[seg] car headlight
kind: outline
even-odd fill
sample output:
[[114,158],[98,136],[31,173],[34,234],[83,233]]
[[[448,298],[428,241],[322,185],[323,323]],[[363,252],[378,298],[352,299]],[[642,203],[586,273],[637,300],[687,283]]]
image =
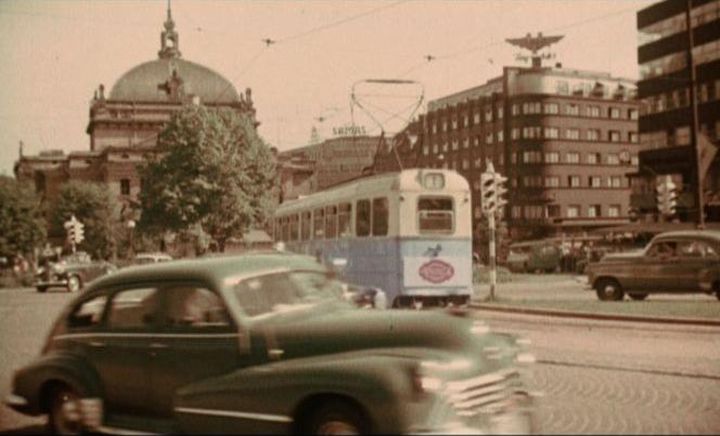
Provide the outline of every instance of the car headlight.
[[52,272],[56,274],[62,274],[65,270],[64,266],[59,264],[56,264],[52,266]]

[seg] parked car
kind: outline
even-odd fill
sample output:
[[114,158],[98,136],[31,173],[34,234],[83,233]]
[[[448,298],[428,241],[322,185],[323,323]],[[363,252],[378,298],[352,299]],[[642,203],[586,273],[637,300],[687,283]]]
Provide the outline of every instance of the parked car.
[[696,231],[675,231],[657,234],[644,249],[625,253],[606,254],[600,261],[587,265],[588,282],[595,291],[600,300],[622,300],[626,292],[632,299],[642,300],[652,293],[699,293],[716,294],[720,300],[720,231],[700,230]]
[[160,252],[154,253],[139,253],[134,257],[132,261],[132,265],[139,265],[150,264],[159,262],[163,262],[173,260],[172,256],[166,253]]
[[536,272],[541,271],[549,273],[556,271],[560,266],[560,262],[562,253],[558,245],[552,242],[543,240],[511,243],[506,262],[508,269],[513,272]]
[[4,402],[16,410],[31,415],[49,413],[49,425],[56,433],[69,431],[195,433],[397,434],[402,433],[528,433],[533,431],[533,402],[521,380],[533,358],[513,336],[491,333],[485,324],[454,312],[360,310],[344,298],[342,284],[312,257],[279,253],[255,253],[238,256],[199,258],[125,269],[97,280],[67,306],[54,325],[40,356],[13,376],[12,392]]
[[44,292],[51,287],[63,287],[69,292],[76,292],[83,288],[87,283],[96,278],[114,271],[118,269],[113,264],[103,260],[94,261],[86,252],[79,251],[56,260],[53,258],[45,258],[36,273],[35,287],[38,292]]

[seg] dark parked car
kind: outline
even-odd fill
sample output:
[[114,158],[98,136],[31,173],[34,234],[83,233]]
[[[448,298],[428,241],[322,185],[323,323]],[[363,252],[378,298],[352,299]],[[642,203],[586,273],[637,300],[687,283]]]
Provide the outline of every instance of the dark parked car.
[[521,377],[533,359],[513,337],[490,333],[485,325],[466,317],[439,312],[359,310],[344,298],[342,286],[314,258],[289,254],[255,253],[239,256],[202,258],[126,268],[96,281],[70,303],[54,325],[38,359],[16,372],[6,404],[26,414],[49,414],[49,425],[57,432],[72,431],[194,433],[314,433],[329,434],[384,433],[533,432],[532,399],[523,386]]
[[592,263],[587,266],[588,282],[595,291],[600,300],[622,300],[626,292],[634,300],[643,300],[651,293],[699,293],[716,294],[720,300],[720,231],[677,231],[662,233],[654,237],[645,249],[626,253],[607,254],[598,263]]
[[106,261],[100,260],[94,261],[86,252],[77,252],[55,260],[48,258],[44,259],[36,274],[35,286],[38,292],[44,292],[51,287],[63,287],[69,292],[76,292],[83,288],[85,284],[100,276],[115,271],[117,268],[112,264]]

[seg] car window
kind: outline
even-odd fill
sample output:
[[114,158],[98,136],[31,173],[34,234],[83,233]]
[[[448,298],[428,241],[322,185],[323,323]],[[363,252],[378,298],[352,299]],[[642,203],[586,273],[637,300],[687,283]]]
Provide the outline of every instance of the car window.
[[226,326],[230,326],[230,318],[220,297],[215,293],[205,288],[192,286],[180,286],[165,289],[164,292],[166,297],[165,324],[171,327],[179,327],[179,326],[196,328]]
[[253,317],[275,312],[283,311],[315,304],[325,301],[343,301],[343,291],[340,282],[330,278],[326,274],[317,272],[295,272],[288,274],[274,274],[248,279],[235,286],[235,296],[247,315]]
[[102,295],[83,302],[74,310],[68,318],[68,327],[71,329],[92,327],[101,324],[103,312],[107,301],[107,296]]
[[715,251],[706,243],[702,241],[683,241],[678,244],[678,252],[679,256],[683,257],[692,258],[696,258],[715,257]]
[[154,323],[157,306],[158,293],[156,288],[139,288],[137,289],[124,290],[115,294],[111,302],[108,314],[108,325],[113,328],[139,328],[146,327]]
[[672,257],[677,255],[677,241],[657,241],[649,248],[648,253],[649,256],[658,257]]

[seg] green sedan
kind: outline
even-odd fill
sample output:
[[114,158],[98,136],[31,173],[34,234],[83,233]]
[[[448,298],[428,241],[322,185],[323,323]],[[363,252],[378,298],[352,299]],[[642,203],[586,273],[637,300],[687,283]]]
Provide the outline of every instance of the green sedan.
[[386,433],[529,433],[534,430],[532,401],[523,384],[523,376],[533,358],[510,336],[495,334],[463,312],[440,312],[365,310],[357,308],[343,296],[343,285],[312,257],[270,252],[177,261],[127,268],[95,280],[67,306],[54,325],[38,359],[15,373],[12,392],[4,402],[19,412],[32,415],[47,414],[49,427],[56,433],[99,432],[351,434]]

